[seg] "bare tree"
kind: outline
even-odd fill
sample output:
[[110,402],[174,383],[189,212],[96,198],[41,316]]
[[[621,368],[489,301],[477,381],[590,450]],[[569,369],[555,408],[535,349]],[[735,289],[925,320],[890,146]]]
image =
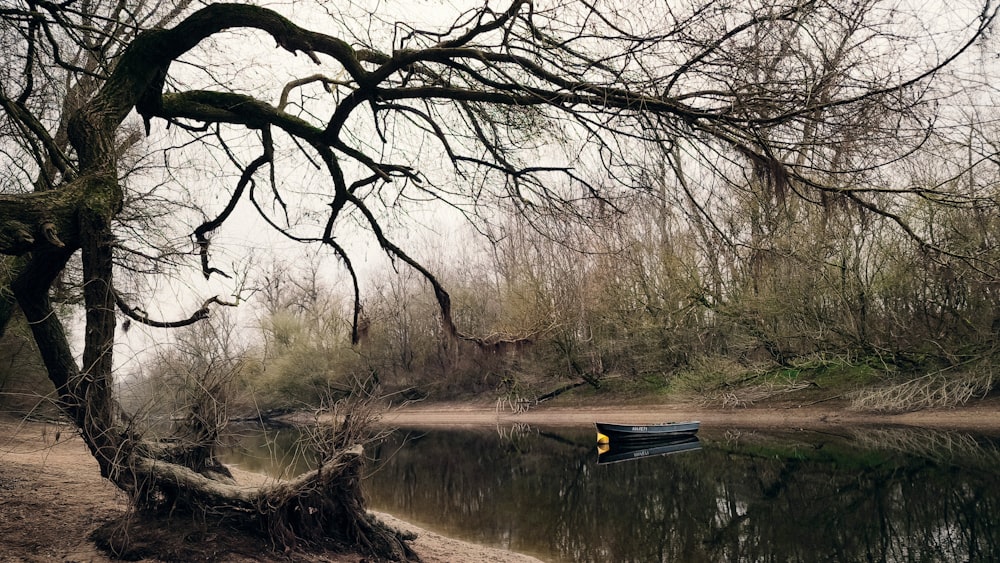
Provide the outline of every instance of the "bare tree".
[[[611,206],[643,185],[625,183],[640,154],[681,147],[718,178],[757,176],[781,197],[844,198],[861,208],[893,218],[916,239],[921,234],[881,204],[884,193],[931,195],[927,190],[887,184],[877,171],[927,136],[937,76],[983,38],[997,14],[989,1],[969,13],[929,52],[919,13],[837,0],[791,0],[778,2],[696,1],[674,9],[657,2],[512,2],[501,8],[490,2],[463,11],[452,24],[425,30],[398,21],[365,38],[356,23],[312,6],[310,16],[322,18],[327,33],[305,29],[268,7],[221,3],[155,15],[144,2],[97,3],[19,0],[0,9],[2,39],[11,56],[0,81],[6,174],[0,202],[0,252],[7,255],[0,326],[5,326],[15,301],[29,321],[63,411],[77,426],[105,476],[129,494],[138,506],[216,514],[255,526],[283,543],[332,536],[370,553],[400,559],[410,555],[399,538],[366,515],[358,486],[359,447],[336,448],[319,470],[280,485],[249,492],[177,461],[191,459],[170,445],[144,441],[118,407],[111,378],[117,309],[135,321],[172,327],[208,316],[212,301],[182,321],[157,321],[125,302],[115,288],[116,253],[126,247],[119,221],[141,182],[124,174],[126,147],[138,142],[134,113],[154,139],[167,128],[206,155],[201,164],[235,176],[222,208],[191,230],[204,276],[227,274],[212,261],[212,235],[230,222],[239,203],[248,201],[267,224],[290,239],[328,246],[354,280],[355,328],[360,314],[360,292],[351,257],[338,237],[351,220],[363,226],[392,259],[420,273],[433,288],[446,334],[471,340],[452,322],[450,296],[431,271],[404,250],[390,228],[394,212],[430,201],[444,202],[473,220],[488,220],[487,208],[509,204],[527,215],[565,213],[585,220],[594,200]],[[86,324],[82,364],[76,361],[50,298],[53,285],[79,250]],[[241,89],[226,69],[252,65],[238,46],[265,35],[280,50],[268,58],[296,75]],[[326,181],[298,189],[282,155],[321,172]],[[882,140],[885,152],[853,150],[860,133]],[[218,62],[228,46],[236,59]],[[846,40],[844,56],[831,55]]]

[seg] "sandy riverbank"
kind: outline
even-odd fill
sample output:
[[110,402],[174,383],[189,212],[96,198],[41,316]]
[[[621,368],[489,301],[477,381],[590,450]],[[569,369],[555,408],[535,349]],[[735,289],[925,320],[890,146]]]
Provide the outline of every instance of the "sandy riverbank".
[[791,402],[770,404],[760,407],[733,409],[700,408],[690,404],[659,404],[616,406],[547,406],[514,414],[510,410],[500,411],[490,407],[465,404],[415,404],[389,411],[382,419],[388,425],[454,426],[495,424],[499,422],[554,426],[577,426],[591,424],[595,421],[656,422],[690,420],[700,420],[704,426],[726,426],[764,428],[814,428],[856,425],[896,425],[989,431],[1000,430],[1000,399],[980,400],[960,408],[923,410],[914,412],[891,414],[875,414],[851,410],[842,402],[828,402],[806,405]]

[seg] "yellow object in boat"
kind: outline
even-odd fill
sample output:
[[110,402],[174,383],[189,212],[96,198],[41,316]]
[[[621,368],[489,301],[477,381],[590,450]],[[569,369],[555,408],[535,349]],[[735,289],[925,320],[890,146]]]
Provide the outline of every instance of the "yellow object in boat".
[[607,452],[610,451],[610,444],[605,443],[603,444],[599,444],[597,450],[599,455]]
[[607,444],[611,441],[610,440],[608,436],[599,432],[597,434],[597,440],[598,444]]

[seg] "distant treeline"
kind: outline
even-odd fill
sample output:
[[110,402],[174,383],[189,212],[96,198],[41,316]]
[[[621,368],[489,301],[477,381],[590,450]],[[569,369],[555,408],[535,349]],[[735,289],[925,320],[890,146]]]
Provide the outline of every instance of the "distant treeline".
[[[388,269],[363,290],[358,345],[351,345],[352,294],[349,284],[332,285],[320,275],[320,264],[298,269],[276,262],[260,278],[256,305],[260,318],[249,331],[223,309],[207,321],[175,333],[179,346],[148,361],[139,377],[129,378],[137,402],[162,408],[183,407],[192,389],[230,400],[233,409],[267,410],[309,407],[363,390],[389,394],[391,399],[513,398],[530,401],[579,382],[598,392],[648,393],[669,390],[710,396],[719,388],[767,374],[798,374],[832,366],[859,374],[856,384],[912,384],[934,373],[934,388],[920,393],[963,396],[990,391],[1000,318],[1000,293],[994,264],[1000,263],[998,216],[985,208],[901,200],[897,213],[906,217],[907,232],[892,216],[874,213],[848,201],[812,204],[765,189],[730,190],[725,200],[666,199],[666,190],[637,191],[618,212],[596,206],[572,218],[512,214],[487,228],[485,237],[469,234],[425,251],[424,261],[450,293],[455,324],[475,341],[450,338],[439,325],[438,306],[427,282],[412,269]],[[31,395],[50,393],[25,331],[15,328],[5,336],[0,379],[8,404],[32,404]],[[171,402],[156,394],[166,379],[187,381]]]
[[908,225],[926,225],[922,232],[907,231],[891,216],[875,214],[848,201],[814,205],[767,190],[731,190],[727,199],[710,210],[692,200],[665,201],[662,189],[635,194],[624,214],[596,208],[570,219],[512,215],[489,228],[486,239],[471,236],[427,251],[425,261],[451,295],[455,325],[477,341],[452,339],[440,328],[434,295],[420,274],[401,268],[376,279],[363,293],[359,344],[351,345],[352,293],[323,281],[318,266],[297,271],[276,263],[261,280],[259,335],[247,344],[246,333],[220,315],[181,338],[181,346],[147,370],[151,380],[191,373],[201,389],[207,373],[222,373],[239,384],[227,388],[230,398],[252,392],[254,409],[291,408],[332,400],[362,389],[404,398],[510,398],[531,400],[576,382],[601,391],[645,392],[675,390],[708,395],[720,387],[768,373],[796,374],[832,366],[864,375],[856,384],[910,382],[934,373],[937,386],[947,390],[951,380],[975,379],[970,392],[987,392],[992,386],[991,362],[1000,325],[1000,295],[993,265],[998,262],[998,217],[981,209],[912,202],[899,208]]

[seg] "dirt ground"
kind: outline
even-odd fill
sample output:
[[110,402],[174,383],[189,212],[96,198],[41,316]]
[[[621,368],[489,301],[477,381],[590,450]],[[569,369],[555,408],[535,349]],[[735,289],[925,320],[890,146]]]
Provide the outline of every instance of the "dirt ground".
[[658,404],[602,407],[589,405],[534,408],[525,412],[514,413],[507,409],[499,411],[492,407],[463,404],[416,404],[390,411],[382,418],[389,425],[451,426],[517,423],[553,426],[577,426],[591,424],[595,421],[656,422],[698,420],[704,425],[764,428],[810,428],[872,424],[932,427],[936,428],[990,431],[1000,430],[1000,396],[970,402],[961,408],[924,410],[897,414],[872,414],[849,409],[845,401],[826,401],[803,404],[795,400],[773,401],[749,408],[704,408],[691,404]]
[[[97,466],[78,437],[67,426],[0,418],[0,562],[79,562],[102,563],[114,561],[88,538],[95,529],[122,521],[128,510],[121,494],[99,476]],[[524,413],[498,412],[491,407],[467,405],[418,405],[392,411],[384,419],[389,425],[458,426],[517,422],[547,425],[580,425],[598,420],[642,422],[698,419],[705,425],[808,428],[864,424],[907,425],[989,431],[1000,431],[1000,400],[990,399],[963,408],[880,416],[852,412],[833,402],[816,405],[773,404],[765,408],[726,410],[704,410],[689,406],[636,406],[623,408],[575,407],[539,408]],[[299,561],[340,563],[365,561],[357,555],[326,553],[275,553],[265,546],[248,544],[244,539],[228,542],[215,533],[180,524],[179,544],[155,556],[145,556],[141,561],[152,562],[168,560],[247,562]],[[538,561],[528,556],[450,539],[410,525],[388,515],[378,515],[392,525],[418,534],[412,546],[425,562],[434,563],[488,562],[497,563]],[[250,474],[241,474],[241,481],[261,478]],[[124,528],[124,532],[139,534],[143,531]]]

